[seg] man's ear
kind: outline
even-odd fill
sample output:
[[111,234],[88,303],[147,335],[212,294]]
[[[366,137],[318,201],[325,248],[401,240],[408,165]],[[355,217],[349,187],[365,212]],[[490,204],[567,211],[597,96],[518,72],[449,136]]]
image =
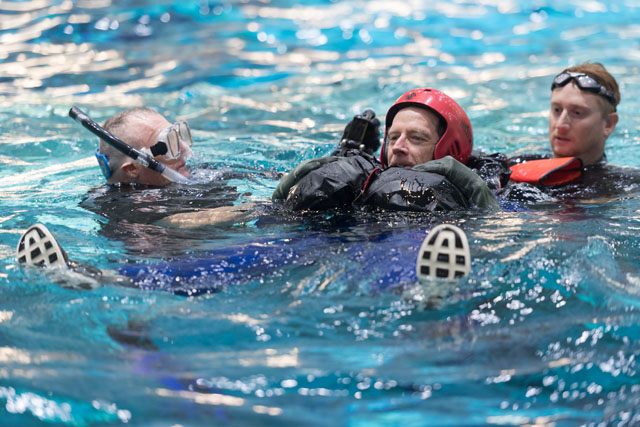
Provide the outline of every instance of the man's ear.
[[618,122],[619,118],[618,114],[615,112],[611,113],[609,113],[605,119],[605,129],[604,129],[606,137],[608,137],[614,130]]
[[131,181],[135,181],[138,177],[140,172],[138,166],[133,162],[125,162],[125,163],[121,165],[120,169]]

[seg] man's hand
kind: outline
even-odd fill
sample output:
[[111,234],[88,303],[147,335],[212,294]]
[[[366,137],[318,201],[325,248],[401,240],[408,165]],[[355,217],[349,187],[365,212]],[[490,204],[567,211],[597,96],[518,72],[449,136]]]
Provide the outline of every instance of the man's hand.
[[379,119],[375,117],[375,112],[370,109],[366,109],[362,114],[354,116],[351,122],[346,126],[341,139],[339,147],[335,154],[339,152],[343,153],[350,149],[357,149],[369,154],[374,154],[380,146],[380,123]]
[[496,210],[500,210],[500,206],[495,196],[486,184],[483,179],[466,166],[450,156],[445,157],[414,166],[412,169],[418,171],[435,173],[446,177],[452,184],[456,186],[467,199],[474,205],[480,208],[487,208]]
[[239,206],[228,206],[203,210],[201,211],[176,214],[163,218],[157,222],[158,225],[182,228],[194,228],[206,226],[213,226],[230,225],[236,223],[243,223],[256,217],[256,213],[253,209],[254,203],[246,203]]

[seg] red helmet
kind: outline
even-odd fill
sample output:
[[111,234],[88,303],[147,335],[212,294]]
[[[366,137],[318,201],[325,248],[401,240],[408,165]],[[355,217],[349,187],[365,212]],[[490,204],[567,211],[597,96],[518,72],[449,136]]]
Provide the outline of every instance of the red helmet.
[[464,164],[469,160],[473,145],[472,127],[469,118],[461,107],[449,96],[437,90],[428,88],[422,88],[409,91],[396,100],[387,113],[386,117],[385,132],[380,159],[383,167],[387,168],[387,160],[388,144],[387,133],[390,128],[396,114],[403,108],[414,106],[414,107],[425,108],[436,112],[446,123],[446,130],[440,139],[436,144],[434,152],[434,160],[449,155]]

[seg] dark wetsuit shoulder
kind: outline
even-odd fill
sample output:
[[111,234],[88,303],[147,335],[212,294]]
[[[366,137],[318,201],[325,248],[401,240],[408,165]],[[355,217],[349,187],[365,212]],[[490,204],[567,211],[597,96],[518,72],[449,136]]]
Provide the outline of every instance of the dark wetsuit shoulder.
[[604,163],[606,164],[598,164],[585,167],[581,176],[575,180],[563,185],[553,186],[548,189],[548,194],[559,199],[566,199],[570,198],[587,200],[588,199],[604,197],[614,197],[637,191],[640,187],[640,169],[616,166]]
[[200,185],[163,188],[127,184],[121,185],[105,185],[91,189],[81,202],[80,206],[112,221],[125,220],[129,222],[144,223],[148,224],[172,214],[195,211],[202,209],[233,205],[239,194],[234,186],[229,186],[223,182],[213,182],[206,185]]

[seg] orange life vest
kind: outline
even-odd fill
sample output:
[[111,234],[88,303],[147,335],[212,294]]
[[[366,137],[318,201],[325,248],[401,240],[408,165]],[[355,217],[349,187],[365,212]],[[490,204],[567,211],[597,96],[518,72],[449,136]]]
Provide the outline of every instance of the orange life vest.
[[573,157],[564,157],[560,158],[556,158],[533,160],[511,166],[510,168],[512,172],[510,179],[517,182],[523,182],[548,186],[566,183],[578,178],[582,175],[582,162],[579,158]]

